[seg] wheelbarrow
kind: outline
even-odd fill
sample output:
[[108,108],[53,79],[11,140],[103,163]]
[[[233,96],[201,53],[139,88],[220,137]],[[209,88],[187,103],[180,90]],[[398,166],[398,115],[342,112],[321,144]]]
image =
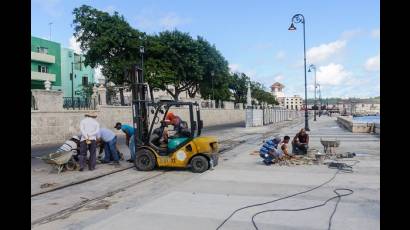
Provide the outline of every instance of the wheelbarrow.
[[52,165],[58,172],[58,174],[64,170],[64,169],[69,170],[75,170],[77,166],[77,164],[73,156],[73,152],[71,151],[65,151],[61,152],[57,152],[44,155],[41,157],[37,157],[42,160],[46,163]]
[[330,140],[325,140],[321,138],[320,141],[321,143],[324,147],[324,152],[327,153],[335,153],[335,148],[340,146],[340,140],[334,139],[332,140],[328,139]]

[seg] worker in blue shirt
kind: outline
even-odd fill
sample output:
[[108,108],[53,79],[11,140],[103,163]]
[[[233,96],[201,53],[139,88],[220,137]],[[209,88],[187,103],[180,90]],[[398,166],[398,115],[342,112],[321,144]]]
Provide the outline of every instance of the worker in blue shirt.
[[134,162],[136,158],[135,149],[135,141],[134,134],[135,132],[133,127],[129,125],[125,124],[121,124],[120,122],[117,122],[115,126],[115,127],[117,130],[121,130],[125,133],[126,137],[126,145],[129,147],[130,151],[131,158],[126,161],[130,162]]
[[105,155],[104,159],[101,163],[110,163],[111,161],[111,157],[114,161],[114,164],[119,165],[119,155],[117,151],[116,145],[117,141],[117,137],[114,132],[106,128],[100,128],[99,132],[97,136],[98,139],[103,141],[104,143],[104,149]]
[[271,165],[273,162],[273,160],[275,157],[274,153],[277,151],[278,144],[281,142],[281,138],[280,137],[276,137],[272,140],[269,140],[264,143],[260,150],[260,157],[263,158],[263,163],[264,161],[265,165]]

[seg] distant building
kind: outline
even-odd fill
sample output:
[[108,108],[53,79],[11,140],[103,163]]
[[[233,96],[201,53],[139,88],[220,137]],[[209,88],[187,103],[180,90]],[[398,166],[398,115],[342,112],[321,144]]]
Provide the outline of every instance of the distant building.
[[[75,53],[73,49],[62,48],[60,44],[56,42],[32,36],[31,37],[31,89],[44,89],[44,82],[48,80],[51,82],[51,90],[62,90],[65,97],[70,97],[73,92],[75,97],[82,96],[83,86],[95,83],[94,74],[94,69],[88,66],[84,66],[84,64],[79,64],[80,60],[83,61],[85,60],[83,56]],[[72,70],[74,74],[74,82],[71,81],[70,75]],[[71,63],[77,63],[72,68]]]
[[295,110],[301,110],[303,106],[303,100],[299,95],[295,95],[292,97],[285,97],[284,102],[284,106],[286,109]]
[[291,97],[286,97],[283,91],[285,87],[284,85],[278,82],[275,82],[271,87],[271,93],[276,99],[281,107],[292,110],[301,110],[303,106],[303,100],[299,95],[295,95]]
[[378,99],[344,99],[338,101],[334,104],[330,104],[329,103],[328,108],[340,109],[339,110],[341,114],[352,115],[352,114],[359,115],[376,114],[380,114],[380,100]]
[[52,88],[56,90],[61,89],[61,45],[58,43],[35,37],[31,36],[31,89],[44,89],[44,82],[48,80],[51,82]]
[[[73,93],[75,97],[82,96],[83,90],[83,86],[87,86],[91,84],[95,83],[94,74],[94,69],[89,66],[85,66],[84,64],[80,64],[80,62],[84,62],[85,59],[83,55],[78,54],[74,52],[74,50],[66,48],[62,48],[61,57],[61,72],[62,86],[62,90],[64,94],[64,97],[71,97]],[[74,82],[72,82],[70,76],[72,70],[74,74]]]
[[278,102],[280,106],[284,107],[285,101],[285,95],[282,89],[286,87],[282,84],[278,82],[275,82],[271,87],[271,94],[275,97]]

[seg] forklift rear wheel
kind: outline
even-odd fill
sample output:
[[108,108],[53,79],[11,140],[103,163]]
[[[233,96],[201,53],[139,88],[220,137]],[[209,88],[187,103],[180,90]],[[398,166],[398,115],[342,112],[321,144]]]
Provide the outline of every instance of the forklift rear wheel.
[[150,151],[145,149],[141,149],[143,150],[138,151],[134,164],[137,169],[141,171],[149,171],[154,169],[156,165],[156,162],[154,154]]
[[205,171],[209,168],[209,164],[207,159],[203,156],[194,156],[191,161],[192,171],[195,173],[201,173]]

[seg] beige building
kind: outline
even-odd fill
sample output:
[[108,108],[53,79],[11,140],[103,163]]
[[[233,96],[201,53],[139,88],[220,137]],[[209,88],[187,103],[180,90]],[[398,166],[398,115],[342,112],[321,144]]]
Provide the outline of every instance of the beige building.
[[299,95],[295,95],[292,97],[285,97],[284,103],[284,107],[287,109],[294,110],[298,110],[302,109],[303,105],[303,100]]
[[286,97],[283,91],[285,87],[284,85],[278,82],[275,82],[271,87],[271,91],[272,95],[276,98],[279,103],[280,106],[291,110],[300,110],[303,106],[303,100],[299,95],[295,95],[291,97]]

